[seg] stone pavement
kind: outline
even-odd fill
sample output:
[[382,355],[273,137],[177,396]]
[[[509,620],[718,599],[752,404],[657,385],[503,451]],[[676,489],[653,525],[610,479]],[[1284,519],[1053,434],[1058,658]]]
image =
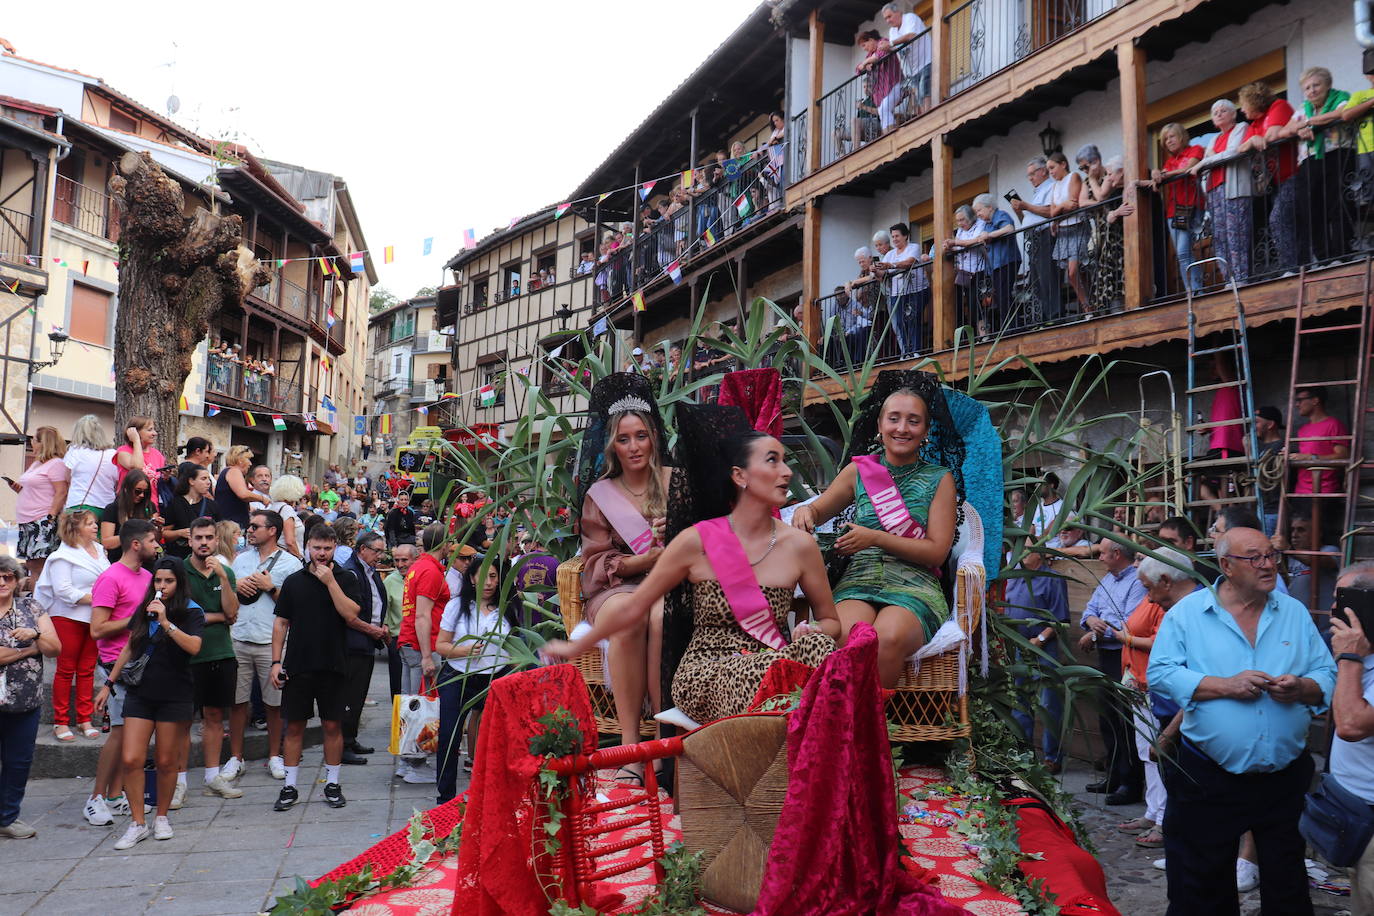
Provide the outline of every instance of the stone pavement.
[[[1164,872],[1152,867],[1153,860],[1165,857],[1163,849],[1146,849],[1135,844],[1135,836],[1116,830],[1118,824],[1144,815],[1144,804],[1114,807],[1105,806],[1105,795],[1086,794],[1083,787],[1101,777],[1087,763],[1075,759],[1069,761],[1062,778],[1065,789],[1075,794],[1082,818],[1096,847],[1096,854],[1106,873],[1110,897],[1124,916],[1157,916],[1167,909],[1167,884]],[[1349,898],[1330,894],[1313,888],[1312,897],[1316,916],[1335,916],[1347,910]],[[1257,889],[1241,895],[1241,916],[1257,916],[1260,911],[1260,895]]]
[[390,714],[386,663],[378,661],[369,696],[379,704],[365,710],[360,742],[377,748],[368,766],[344,766],[341,779],[348,806],[333,810],[323,802],[323,754],[319,747],[305,749],[298,780],[302,798],[292,811],[277,813],[270,808],[282,784],[271,777],[262,761],[252,761],[238,784],[245,796],[232,800],[202,795],[203,770],[191,769],[185,807],[168,815],[176,834],[170,841],[148,840],[123,853],[112,849],[129,820],[117,817],[114,827],[90,827],[80,813],[89,792],[90,778],[31,779],[20,818],[36,828],[39,836],[30,841],[0,840],[0,914],[164,914],[168,916],[224,916],[256,913],[269,908],[277,893],[292,889],[296,874],[309,879],[319,876],[405,825],[415,809],[424,810],[435,805],[434,785],[409,785],[394,777],[395,759],[385,751]]

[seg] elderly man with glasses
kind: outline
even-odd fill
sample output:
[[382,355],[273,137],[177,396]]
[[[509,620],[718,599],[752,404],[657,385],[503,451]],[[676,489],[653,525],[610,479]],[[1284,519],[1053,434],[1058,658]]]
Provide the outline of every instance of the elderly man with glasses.
[[1306,608],[1296,599],[1275,593],[1279,555],[1259,528],[1231,527],[1216,543],[1221,576],[1212,587],[1182,598],[1165,617],[1154,644],[1147,672],[1150,688],[1183,708],[1182,739],[1164,777],[1169,793],[1164,822],[1169,915],[1239,913],[1238,895],[1230,878],[1242,833],[1252,831],[1257,848],[1263,910],[1297,915],[1313,913],[1304,864],[1305,845],[1297,827],[1314,766],[1305,744],[1312,717],[1327,709],[1335,682],[1335,665]]

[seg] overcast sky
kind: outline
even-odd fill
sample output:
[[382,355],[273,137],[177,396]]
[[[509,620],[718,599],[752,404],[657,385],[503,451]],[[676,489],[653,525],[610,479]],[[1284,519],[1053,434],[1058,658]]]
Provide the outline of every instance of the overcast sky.
[[[177,120],[208,137],[234,136],[258,154],[341,175],[349,186],[383,285],[403,297],[440,280],[442,263],[461,246],[463,229],[474,228],[479,238],[510,219],[561,199],[735,28],[756,5],[752,0],[697,0],[683,4],[649,0],[474,2],[307,3],[290,0],[237,6],[144,0],[129,7],[77,0],[61,5],[7,3],[0,32],[22,56],[96,76],[161,113],[173,91],[182,102]],[[382,247],[396,245],[396,263],[383,265]],[[435,237],[433,255],[421,257],[422,239]]]

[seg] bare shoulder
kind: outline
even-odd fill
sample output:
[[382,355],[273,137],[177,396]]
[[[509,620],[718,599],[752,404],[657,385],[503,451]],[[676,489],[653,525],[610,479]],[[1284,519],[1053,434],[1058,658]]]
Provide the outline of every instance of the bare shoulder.
[[818,550],[817,543],[814,535],[801,529],[779,523],[776,527],[779,545],[801,554],[805,554],[812,550]]

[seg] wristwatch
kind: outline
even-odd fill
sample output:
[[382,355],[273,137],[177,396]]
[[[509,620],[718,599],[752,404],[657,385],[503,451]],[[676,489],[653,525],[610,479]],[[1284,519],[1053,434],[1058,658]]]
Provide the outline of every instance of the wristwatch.
[[1364,663],[1364,657],[1354,653],[1342,653],[1337,656],[1337,661],[1351,661],[1363,665]]
[[173,623],[169,621],[164,625],[169,633],[175,633],[180,631],[180,628]]

